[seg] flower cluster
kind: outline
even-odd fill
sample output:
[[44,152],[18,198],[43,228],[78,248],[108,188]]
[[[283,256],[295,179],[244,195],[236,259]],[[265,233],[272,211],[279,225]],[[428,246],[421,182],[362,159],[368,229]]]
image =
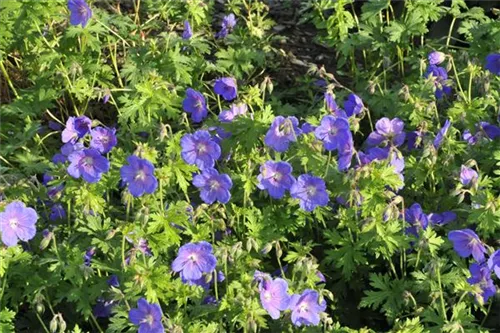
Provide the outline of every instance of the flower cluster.
[[288,285],[287,281],[281,278],[273,278],[268,274],[256,271],[254,275],[254,280],[258,282],[258,286],[260,294],[260,299],[262,307],[266,310],[273,319],[277,319],[281,316],[281,311],[285,311],[290,310],[292,323],[298,327],[303,326],[315,326],[319,324],[320,320],[320,314],[326,310],[326,300],[319,301],[319,292],[309,289],[304,290],[302,294],[298,294],[288,295]]

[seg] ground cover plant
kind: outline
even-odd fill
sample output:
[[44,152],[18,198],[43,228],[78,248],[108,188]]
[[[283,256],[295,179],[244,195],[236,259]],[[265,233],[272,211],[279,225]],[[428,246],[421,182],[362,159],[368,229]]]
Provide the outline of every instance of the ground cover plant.
[[497,290],[500,282],[500,6],[497,1],[429,0],[390,1],[316,0],[312,1],[86,0],[0,1],[0,237],[0,332],[500,332],[500,304]]

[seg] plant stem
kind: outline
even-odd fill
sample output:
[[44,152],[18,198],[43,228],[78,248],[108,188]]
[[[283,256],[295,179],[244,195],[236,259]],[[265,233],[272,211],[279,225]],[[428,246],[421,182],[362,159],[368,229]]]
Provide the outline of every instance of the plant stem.
[[456,68],[453,58],[454,57],[450,57],[450,62],[451,60],[453,70],[456,78],[457,84],[458,87],[464,100],[467,101],[467,97],[464,92],[462,88],[458,74]]
[[446,42],[446,49],[448,50],[451,37],[452,32],[454,27],[454,25],[456,21],[456,17],[454,17],[451,22],[449,30],[448,35]]
[[446,310],[443,293],[441,279],[440,265],[438,261],[437,263],[437,275],[439,287],[440,297],[440,301],[443,319],[447,322]]
[[0,70],[1,70],[3,75],[7,81],[8,84],[14,94],[16,98],[19,98],[19,96],[11,80],[5,67],[4,66],[3,61],[0,60]]
[[50,333],[50,331],[48,329],[40,316],[36,310],[35,313],[35,314],[44,330],[46,333]]

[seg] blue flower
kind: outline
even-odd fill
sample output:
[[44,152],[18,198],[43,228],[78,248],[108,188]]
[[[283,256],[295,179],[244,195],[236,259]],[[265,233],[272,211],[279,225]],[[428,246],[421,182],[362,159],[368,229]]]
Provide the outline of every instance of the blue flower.
[[222,96],[224,100],[229,101],[234,100],[237,96],[237,84],[235,79],[230,77],[225,77],[216,80],[214,86],[214,92],[218,95]]
[[297,181],[292,185],[290,192],[292,198],[299,199],[301,208],[306,211],[312,211],[318,206],[325,206],[328,204],[329,200],[328,194],[326,190],[326,185],[323,179],[308,174],[304,174],[299,176]]
[[185,20],[184,23],[184,30],[182,36],[183,39],[186,40],[190,39],[191,38],[193,34],[192,29],[188,20]]
[[212,204],[213,202],[218,201],[223,204],[228,203],[231,197],[230,190],[232,186],[232,182],[230,177],[226,174],[221,174],[216,170],[212,168],[206,168],[202,170],[201,174],[194,176],[193,181],[193,185],[201,189],[200,197],[204,202],[208,204]]
[[440,129],[433,142],[433,146],[437,149],[440,147],[445,136],[446,136],[449,129],[451,125],[451,121],[447,119],[443,127]]
[[91,130],[91,138],[90,147],[96,149],[102,154],[106,154],[111,151],[113,147],[115,147],[117,143],[117,139],[115,134],[117,129],[113,128],[106,128],[98,126]]
[[180,247],[176,258],[172,264],[172,270],[175,272],[180,272],[181,278],[187,281],[196,281],[203,277],[203,274],[210,274],[215,270],[217,262],[216,258],[213,254],[212,245],[204,241],[196,243],[189,243]]
[[315,130],[315,134],[316,138],[322,141],[324,146],[326,150],[331,151],[338,150],[336,149],[349,150],[344,148],[352,139],[352,135],[349,128],[349,122],[344,118],[338,118],[331,115],[328,115],[323,117],[319,126]]
[[232,104],[230,108],[230,110],[223,110],[219,115],[219,121],[225,123],[230,123],[238,116],[243,115],[247,113],[247,105],[243,103],[238,103],[240,104]]
[[391,144],[397,147],[403,144],[405,139],[406,135],[404,131],[404,122],[398,118],[391,119],[384,117],[377,121],[375,126],[377,130],[369,134],[367,141],[368,146],[374,146],[382,144],[386,145],[390,143]]
[[295,326],[299,327],[303,325],[308,326],[317,326],[320,322],[320,313],[326,311],[326,301],[324,300],[319,304],[319,296],[318,292],[310,289],[306,289],[301,295],[293,294],[290,300],[289,307],[292,312],[291,318],[292,322]]
[[483,262],[485,258],[484,253],[486,253],[486,250],[483,244],[475,232],[469,229],[462,229],[449,232],[448,238],[453,244],[454,249],[460,257],[466,258],[472,255],[474,259],[478,262]]
[[340,111],[340,109],[337,104],[332,93],[328,91],[326,93],[325,91],[324,97],[325,103],[328,110],[334,113],[336,113]]
[[105,318],[110,317],[112,313],[112,309],[117,305],[117,301],[115,300],[105,300],[101,298],[99,299],[98,299],[96,304],[93,308],[93,313],[96,318]]
[[203,119],[207,117],[208,113],[205,97],[199,92],[193,89],[189,88],[186,91],[186,98],[184,99],[182,104],[183,108],[186,112],[191,114],[191,118],[193,122],[197,123],[202,121]]
[[67,170],[68,174],[74,178],[78,178],[82,177],[86,182],[93,183],[98,182],[101,178],[102,174],[109,171],[110,165],[109,161],[105,157],[101,156],[99,152],[92,148],[72,152],[68,157],[70,164]]
[[137,303],[138,307],[130,310],[129,313],[129,320],[134,324],[139,326],[139,333],[164,333],[164,328],[162,323],[162,319],[163,315],[160,305],[156,304],[152,304],[148,303],[146,299],[140,298]]
[[419,203],[414,203],[411,207],[405,210],[405,221],[412,226],[405,229],[407,233],[418,237],[419,230],[426,230],[428,226],[428,217],[423,211]]
[[56,221],[60,219],[65,219],[66,217],[66,212],[63,206],[60,203],[56,203],[52,205],[50,213],[49,218],[51,221]]
[[281,199],[284,195],[286,190],[290,190],[290,189],[295,181],[294,177],[291,175],[292,167],[289,163],[285,162],[281,162],[267,161],[260,168],[260,174],[257,178],[259,181],[258,187],[263,190],[266,189],[271,197],[277,199]]
[[224,17],[221,26],[221,30],[216,34],[216,38],[224,38],[233,30],[235,25],[237,21],[234,14],[230,14]]
[[305,122],[301,127],[302,134],[308,134],[315,131],[317,127],[307,122]]
[[473,186],[477,181],[479,176],[477,172],[475,170],[464,165],[461,166],[460,179],[462,185],[467,186]]
[[348,117],[351,117],[352,115],[356,115],[360,114],[364,107],[363,101],[362,101],[360,97],[353,93],[351,93],[348,97],[346,101],[344,103],[344,108],[346,113]]
[[70,143],[75,143],[78,139],[82,138],[91,131],[91,127],[92,121],[88,117],[84,116],[78,117],[69,117],[66,123],[66,126],[62,133],[62,142],[65,143],[72,142]]
[[297,138],[301,133],[301,131],[298,127],[298,119],[292,116],[285,118],[282,116],[277,116],[274,120],[269,129],[264,139],[264,143],[268,146],[279,152],[284,152],[288,149],[290,142],[295,142]]
[[456,213],[449,211],[445,211],[447,212],[439,213],[432,213],[428,215],[428,218],[433,225],[437,225],[442,226],[447,224],[456,220],[457,216]]
[[280,311],[284,311],[288,309],[291,297],[288,293],[288,285],[286,281],[280,278],[273,279],[275,280],[267,279],[263,280],[262,285],[260,291],[260,300],[263,307],[269,314],[273,319],[278,319],[280,316]]
[[446,58],[446,56],[443,52],[437,51],[432,51],[428,56],[429,64],[432,65],[438,65],[442,63]]
[[209,132],[204,130],[199,130],[192,134],[185,134],[181,139],[180,143],[182,148],[181,155],[184,161],[189,164],[196,164],[200,170],[214,167],[215,161],[219,159],[221,155],[221,149],[218,143],[215,142]]
[[492,73],[498,75],[500,75],[500,53],[490,53],[486,58],[486,63],[485,68]]
[[500,278],[500,250],[497,250],[490,256],[487,263],[490,270],[494,271],[498,278]]
[[122,180],[128,184],[128,188],[131,194],[135,197],[139,197],[146,193],[151,194],[155,191],[158,185],[157,179],[154,175],[154,167],[152,163],[145,159],[141,159],[134,155],[132,155],[127,158],[128,165],[121,166],[120,173]]
[[84,0],[69,0],[67,5],[70,12],[70,23],[73,25],[79,25],[79,24],[83,27],[87,26],[88,21],[92,16],[92,11]]
[[469,269],[472,276],[466,280],[470,285],[478,287],[478,290],[474,293],[477,301],[481,304],[486,303],[490,297],[493,297],[496,293],[496,288],[491,277],[491,272],[486,264],[482,264],[472,263]]
[[112,287],[118,288],[120,286],[118,276],[114,274],[113,275],[112,274],[108,280],[107,279],[107,284]]
[[38,219],[38,216],[34,208],[26,207],[24,203],[19,201],[13,201],[6,206],[4,211],[0,213],[0,229],[2,242],[9,247],[17,245],[18,240],[25,241],[31,240],[36,235],[36,227],[35,225]]
[[441,99],[443,96],[443,94],[449,95],[452,91],[451,87],[447,81],[448,80],[448,76],[445,68],[434,65],[429,65],[427,70],[424,76],[427,78],[432,78],[435,88],[435,95],[437,99]]

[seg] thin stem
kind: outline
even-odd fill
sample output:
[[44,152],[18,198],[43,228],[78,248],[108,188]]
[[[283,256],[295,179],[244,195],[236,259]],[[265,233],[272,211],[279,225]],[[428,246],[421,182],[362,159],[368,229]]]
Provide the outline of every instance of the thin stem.
[[95,317],[91,311],[90,316],[93,322],[96,326],[100,333],[104,333],[102,329],[98,323]]
[[453,70],[456,78],[457,84],[458,87],[461,93],[464,100],[467,100],[467,97],[464,92],[462,88],[458,74],[456,68],[453,58],[454,57],[450,57],[450,62],[451,60]]
[[472,96],[471,98],[472,92],[472,87],[473,75],[473,71],[471,70],[469,78],[468,93],[468,99],[470,104],[472,101]]
[[101,25],[114,35],[120,39],[125,45],[130,46],[130,45],[126,40],[113,30],[105,24],[99,20],[97,19],[94,20]]
[[46,333],[50,333],[50,331],[48,329],[40,316],[36,310],[35,313],[35,314],[44,330]]
[[325,179],[328,174],[329,168],[331,161],[332,155],[331,151],[329,151],[328,156],[326,168],[325,173],[323,177],[323,179],[324,177]]
[[488,307],[487,312],[485,316],[481,322],[480,327],[481,328],[482,328],[487,319],[493,303],[491,300],[490,303]]
[[443,318],[445,321],[446,323],[447,321],[446,310],[443,293],[441,279],[440,265],[438,261],[437,266],[437,275],[439,287],[440,295],[440,301]]
[[452,32],[454,27],[454,25],[456,21],[456,17],[454,17],[451,22],[447,38],[446,43],[446,49],[448,50],[451,37]]
[[0,61],[0,70],[1,70],[3,75],[7,81],[8,84],[14,94],[16,98],[19,98],[19,96],[7,72],[5,67],[4,66],[3,61]]

